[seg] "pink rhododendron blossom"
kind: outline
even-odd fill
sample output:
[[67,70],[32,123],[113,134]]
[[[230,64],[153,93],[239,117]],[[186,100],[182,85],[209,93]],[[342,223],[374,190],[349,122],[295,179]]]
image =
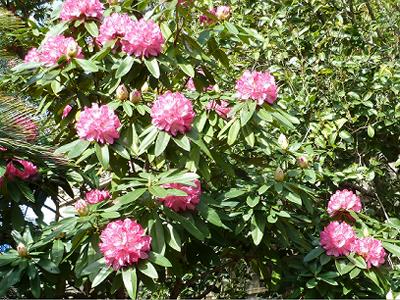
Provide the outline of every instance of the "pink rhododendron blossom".
[[354,243],[356,239],[355,233],[351,226],[344,222],[340,222],[334,221],[324,228],[324,229],[320,234],[320,243],[322,247],[326,250],[327,255],[340,256],[349,254],[352,249]]
[[57,35],[59,36],[50,37],[46,40],[40,48],[40,62],[44,62],[48,65],[55,65],[62,56],[66,56],[68,61],[72,57],[68,54],[71,52],[71,49],[75,49],[75,53],[74,57],[83,58],[82,49],[72,37],[66,37],[62,35]]
[[88,205],[88,203],[84,200],[80,199],[75,202],[74,207],[76,211],[79,215],[80,216],[85,216],[87,215],[89,210]]
[[228,6],[218,6],[215,11],[215,13],[216,17],[220,20],[225,20],[229,18],[231,13],[231,8]]
[[154,21],[150,20],[146,20],[142,18],[138,21],[135,22],[130,31],[127,32],[126,37],[126,42],[124,39],[122,42],[122,50],[129,54],[133,54],[138,57],[147,57],[158,56],[161,52],[164,41],[160,28]]
[[111,194],[106,190],[100,190],[94,189],[96,190],[92,190],[86,193],[85,198],[86,201],[91,204],[95,204],[101,202],[110,198],[111,196]]
[[200,181],[196,179],[194,182],[196,186],[190,186],[177,183],[167,184],[163,185],[164,188],[168,189],[177,189],[185,192],[188,196],[176,196],[172,195],[164,198],[158,199],[166,206],[177,212],[182,211],[190,210],[194,210],[196,206],[200,201],[201,192],[201,188]]
[[342,190],[339,190],[334,193],[330,198],[328,205],[327,212],[328,212],[330,216],[334,216],[336,214],[341,211],[347,211],[345,212],[351,211],[360,212],[362,208],[361,201],[359,197],[351,191],[346,189]]
[[29,118],[25,116],[19,116],[15,118],[15,125],[25,134],[25,138],[27,141],[32,142],[36,140],[38,136],[39,133],[37,125]]
[[189,78],[189,79],[186,84],[186,88],[190,91],[196,91],[196,89],[193,78]]
[[353,251],[365,259],[369,268],[373,266],[377,267],[383,264],[385,261],[386,252],[382,246],[382,242],[378,240],[371,237],[366,237],[358,239],[354,242]]
[[266,72],[265,73],[261,72],[253,71],[246,70],[236,84],[237,97],[243,100],[247,100],[249,99],[257,101],[258,105],[262,105],[264,102],[268,102],[270,104],[274,103],[277,98],[277,88],[274,77],[270,73]]
[[29,50],[24,59],[25,64],[26,63],[33,62],[39,62],[41,61],[40,54],[39,50],[37,48],[33,48]]
[[99,19],[102,17],[104,8],[103,4],[98,0],[65,0],[61,10],[60,17],[63,21],[67,21],[72,20],[83,18],[94,18]]
[[62,119],[64,119],[68,116],[72,109],[73,108],[69,105],[66,105],[64,109],[63,108]]
[[182,94],[178,92],[173,93],[170,91],[168,91],[164,94],[159,96],[157,100],[153,104],[151,110],[152,124],[156,126],[159,129],[165,131],[174,136],[175,136],[179,133],[184,133],[191,130],[192,124],[195,114],[191,101]]
[[123,41],[124,46],[123,51],[128,42],[126,38],[127,33],[132,30],[135,21],[128,15],[126,14],[113,13],[113,14],[105,18],[102,24],[99,29],[99,35],[96,40],[99,44],[103,45],[110,41],[114,40],[118,38],[121,40],[116,42],[116,47],[120,46]]
[[225,119],[227,119],[228,115],[231,110],[231,107],[229,107],[229,103],[227,101],[221,100],[219,104],[216,100],[212,100],[207,103],[206,109],[210,111],[210,110],[214,110],[219,116]]
[[[201,15],[199,18],[199,22],[204,25],[211,25],[215,23],[216,21],[215,19],[210,16],[206,15]],[[209,9],[208,12],[211,15],[216,16],[216,8],[211,8],[213,9]]]
[[101,241],[99,245],[100,249],[104,256],[107,265],[111,266],[116,270],[137,263],[142,259],[147,259],[151,244],[151,237],[146,235],[142,227],[136,220],[127,219],[110,222],[102,232],[100,236]]
[[[8,163],[6,169],[6,174],[9,179],[18,178],[23,180],[27,180],[33,177],[38,174],[38,170],[36,166],[32,163],[28,161],[24,160],[17,160],[17,159]],[[20,166],[16,165],[19,164]]]
[[104,143],[113,144],[114,140],[118,139],[120,135],[118,129],[121,125],[121,124],[117,116],[112,109],[111,109],[106,105],[99,106],[94,102],[91,108],[87,107],[81,112],[80,117],[76,124],[77,132],[79,137],[85,140],[92,141],[96,141],[100,143]]

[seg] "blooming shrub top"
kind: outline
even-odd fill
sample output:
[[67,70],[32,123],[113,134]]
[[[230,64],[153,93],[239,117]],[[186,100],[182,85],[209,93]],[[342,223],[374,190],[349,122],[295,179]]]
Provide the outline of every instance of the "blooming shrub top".
[[320,234],[320,242],[322,246],[326,251],[327,255],[340,256],[349,254],[351,251],[356,238],[355,232],[351,226],[344,222],[340,222],[334,221],[324,228],[324,230]]
[[147,21],[143,18],[138,21],[134,22],[132,28],[127,32],[126,39],[128,42],[123,42],[123,50],[129,54],[133,54],[138,57],[145,57],[158,56],[161,52],[164,41],[161,31],[158,25],[151,20]]
[[9,162],[7,165],[6,170],[6,176],[11,179],[17,177],[15,178],[19,178],[23,180],[27,180],[31,178],[37,174],[38,172],[38,168],[32,163],[28,161],[24,160],[20,160],[16,159],[18,160],[12,160],[22,165],[23,169],[24,170],[21,170],[17,167],[15,166],[13,162]]
[[265,101],[272,105],[276,101],[277,97],[277,88],[274,77],[270,73],[266,72],[262,72],[252,71],[246,70],[236,84],[236,94],[239,99],[245,100],[249,100],[249,99],[257,101],[258,105],[262,105]]
[[377,267],[383,264],[385,260],[386,253],[382,245],[381,241],[378,240],[371,237],[366,237],[358,239],[354,242],[353,251],[364,258],[366,260],[368,268],[371,268],[371,266]]
[[111,197],[110,193],[106,190],[99,190],[95,189],[86,193],[85,198],[86,201],[91,204],[95,204],[101,202],[110,198]]
[[105,258],[106,264],[117,270],[125,266],[128,266],[138,262],[139,260],[148,258],[148,254],[150,250],[152,237],[146,235],[142,227],[136,220],[127,219],[110,222],[102,232],[100,236],[101,243],[100,241],[99,247]]
[[182,211],[190,210],[194,210],[196,206],[200,201],[201,192],[201,188],[200,181],[196,179],[195,182],[195,186],[190,186],[177,183],[167,184],[163,186],[164,188],[177,189],[185,192],[188,196],[175,196],[173,195],[158,199],[166,206],[177,212]]
[[339,190],[334,193],[330,198],[328,205],[327,211],[331,217],[337,214],[338,212],[343,211],[350,211],[361,212],[362,206],[360,198],[355,194],[351,191],[344,189],[346,190]]
[[63,21],[67,21],[82,18],[94,18],[99,19],[102,17],[104,8],[103,4],[98,0],[66,0],[63,4],[61,12],[60,17]]
[[66,37],[62,35],[48,37],[39,49],[34,48],[29,51],[24,60],[26,62],[42,62],[50,66],[55,65],[62,56],[64,56],[69,60],[73,57],[83,58],[82,49],[72,37]]
[[191,101],[182,94],[178,92],[172,93],[171,91],[167,91],[165,94],[158,96],[158,98],[153,104],[151,111],[152,123],[159,129],[165,131],[174,136],[175,136],[179,133],[183,134],[191,129],[193,120],[195,115]]
[[119,134],[118,129],[121,125],[121,124],[116,114],[106,105],[99,106],[97,103],[93,103],[91,108],[87,107],[81,112],[80,117],[76,125],[78,136],[83,139],[90,141],[96,141],[100,143],[104,143],[113,144],[115,140],[119,138]]

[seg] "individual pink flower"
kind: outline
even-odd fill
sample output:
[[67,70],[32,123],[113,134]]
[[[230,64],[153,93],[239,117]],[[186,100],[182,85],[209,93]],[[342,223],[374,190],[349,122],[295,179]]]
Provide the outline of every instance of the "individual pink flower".
[[177,212],[182,211],[190,210],[194,210],[196,206],[200,201],[201,193],[201,188],[200,181],[196,179],[194,182],[196,186],[190,186],[177,183],[167,184],[163,185],[164,188],[169,189],[177,189],[185,192],[188,196],[177,196],[171,195],[164,198],[158,199],[166,206]]
[[344,222],[340,222],[334,221],[324,228],[324,229],[320,234],[320,243],[322,247],[326,250],[327,255],[340,256],[349,254],[352,249],[354,243],[356,239],[355,233],[351,226]]
[[6,169],[6,174],[9,179],[18,178],[23,180],[27,180],[30,179],[38,174],[38,168],[32,163],[28,161],[24,160],[15,159],[7,164]]
[[66,0],[63,4],[60,15],[60,18],[64,21],[68,21],[83,18],[92,18],[99,19],[102,17],[104,8],[103,4],[98,0]]
[[158,96],[158,98],[153,104],[151,110],[152,124],[156,126],[159,129],[165,131],[174,136],[175,136],[179,133],[183,134],[186,132],[191,130],[192,124],[195,114],[191,101],[182,94],[178,92],[172,93],[171,91],[167,91],[165,94]]
[[216,16],[216,8],[212,8],[208,10],[208,12],[211,16],[205,14],[200,16],[199,18],[199,22],[204,25],[211,25],[215,23],[216,22],[215,18],[210,17],[213,16],[217,17]]
[[106,105],[99,106],[94,102],[91,108],[87,107],[81,112],[80,117],[76,124],[77,132],[79,137],[85,140],[92,141],[96,141],[100,143],[104,143],[113,144],[114,140],[118,139],[120,135],[117,129],[122,126],[117,116],[112,109],[111,109]]
[[72,37],[66,37],[62,35],[57,35],[59,36],[48,37],[46,41],[42,45],[39,50],[40,52],[40,61],[45,63],[48,65],[55,65],[62,56],[66,56],[68,61],[71,57],[83,58],[82,49]]
[[193,78],[189,78],[189,79],[186,84],[186,88],[190,91],[196,91],[196,89]]
[[74,207],[76,211],[79,215],[80,216],[85,216],[87,215],[89,211],[88,204],[85,200],[80,199],[75,202]]
[[138,57],[150,57],[157,56],[161,53],[162,47],[164,43],[164,39],[159,26],[152,20],[146,20],[142,18],[138,21],[134,22],[134,24],[131,29],[127,32],[126,37],[126,42],[124,39],[122,42],[122,50],[129,54],[129,55],[133,54]]
[[228,6],[218,6],[215,11],[215,15],[218,19],[219,20],[225,20],[229,18],[231,13],[231,8]]
[[216,100],[212,100],[207,103],[206,110],[210,111],[211,110],[215,111],[219,116],[225,119],[227,119],[229,112],[230,114],[231,108],[230,106],[229,108],[229,104],[227,101],[221,100],[219,104]]
[[101,202],[110,198],[111,196],[111,194],[106,190],[102,190],[94,189],[96,190],[92,190],[86,193],[85,198],[86,201],[91,204],[95,204]]
[[101,241],[99,245],[100,249],[104,256],[107,265],[111,266],[116,270],[137,263],[142,259],[147,259],[150,250],[152,237],[146,235],[141,225],[135,220],[129,219],[128,219],[114,221],[108,224],[99,237]]
[[276,101],[277,97],[277,88],[274,77],[270,73],[266,72],[262,72],[252,71],[246,70],[236,84],[237,97],[243,100],[249,100],[249,99],[257,101],[258,105],[262,105],[265,101],[272,105]]
[[356,240],[353,247],[353,251],[365,259],[369,268],[373,266],[377,267],[385,263],[385,259],[386,253],[382,245],[381,241],[378,240],[371,237],[365,237]]
[[37,125],[28,117],[24,116],[19,116],[15,118],[15,126],[19,129],[25,134],[25,138],[27,141],[32,142],[36,140],[38,136],[39,132]]
[[37,48],[33,48],[29,50],[24,59],[25,64],[26,63],[33,62],[41,62],[40,53]]
[[126,14],[113,13],[113,14],[105,18],[102,24],[99,29],[99,35],[96,40],[99,44],[104,45],[108,42],[118,38],[121,40],[116,42],[116,47],[119,47],[123,40],[125,45],[127,44],[126,36],[128,32],[132,30],[134,24],[134,20],[130,16]]
[[350,190],[345,189],[343,190],[339,190],[334,193],[330,198],[328,205],[327,211],[331,217],[342,211],[348,212],[351,211],[357,212],[361,212],[362,206],[360,198]]
[[62,119],[64,119],[68,116],[72,109],[73,108],[69,105],[66,105],[63,110],[62,117]]
[[8,149],[2,146],[0,146],[0,152],[4,152],[8,150]]

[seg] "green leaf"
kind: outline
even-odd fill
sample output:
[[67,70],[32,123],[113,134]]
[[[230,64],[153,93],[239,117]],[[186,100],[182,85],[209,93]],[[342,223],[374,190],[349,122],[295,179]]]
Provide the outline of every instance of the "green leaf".
[[306,263],[313,260],[321,255],[325,251],[324,249],[320,247],[317,247],[312,250],[304,257],[303,261]]
[[368,125],[368,127],[367,132],[369,137],[372,138],[374,137],[375,133],[375,132],[374,128],[370,125]]
[[360,274],[361,270],[362,269],[356,268],[355,268],[350,272],[349,277],[350,275],[350,279],[354,279],[355,278]]
[[348,131],[344,130],[342,130],[341,132],[340,130],[339,136],[344,140],[349,143],[353,143],[354,140],[352,136]]
[[126,58],[122,61],[117,70],[115,76],[117,78],[121,78],[127,74],[131,69],[135,61],[135,59],[130,56],[126,56]]
[[95,277],[93,280],[92,284],[92,288],[96,287],[97,286],[105,280],[113,271],[113,269],[107,266],[104,266],[100,271]]
[[145,59],[144,62],[146,66],[149,71],[155,78],[159,78],[160,76],[160,71],[159,67],[158,62],[155,58],[153,58],[149,60],[147,59]]
[[168,234],[166,238],[166,240],[169,246],[175,250],[179,252],[181,251],[181,240],[179,234],[171,224],[167,224]]
[[167,258],[160,254],[154,252],[150,252],[149,257],[148,259],[152,262],[158,265],[165,267],[172,267],[172,265],[170,261]]
[[64,245],[62,241],[60,240],[54,240],[53,243],[51,254],[51,258],[54,263],[58,266],[62,260],[64,252]]
[[253,239],[253,241],[256,246],[259,245],[262,239],[264,234],[265,224],[266,223],[265,216],[260,213],[260,214],[257,213],[252,216],[250,225],[251,235]]
[[386,242],[382,242],[382,244],[384,248],[395,256],[399,258],[400,258],[400,247],[396,245]]
[[68,156],[70,159],[75,158],[79,156],[89,147],[90,143],[89,141],[83,140],[78,140],[77,143],[75,143],[73,148],[69,151]]
[[40,298],[41,292],[40,280],[39,276],[35,276],[34,278],[29,280],[31,292],[34,298]]
[[86,29],[89,33],[90,35],[94,37],[98,37],[99,33],[99,31],[96,23],[92,21],[90,22],[84,22],[84,25]]
[[54,154],[59,154],[68,152],[74,149],[81,141],[80,139],[74,141],[64,145],[55,150]]
[[51,261],[47,259],[43,259],[42,257],[37,263],[41,268],[50,273],[55,274],[59,274],[60,272],[60,271],[56,264]]
[[230,33],[234,35],[240,34],[239,33],[239,32],[235,25],[229,22],[225,22],[225,26]]
[[127,204],[135,201],[138,199],[146,192],[147,188],[140,188],[126,194],[118,198],[117,199],[119,204]]
[[228,137],[228,142],[227,140],[228,145],[233,145],[236,140],[238,136],[240,129],[240,121],[238,120],[236,120],[232,125],[229,130]]
[[367,269],[367,265],[364,259],[360,256],[355,256],[352,254],[351,254],[347,256],[347,257],[354,265],[361,269]]
[[128,294],[131,299],[136,299],[137,291],[137,286],[138,284],[136,270],[135,266],[130,268],[122,270],[122,276],[124,285],[126,290]]
[[192,78],[195,77],[195,71],[191,64],[183,63],[179,63],[178,65],[181,70],[187,75]]
[[95,146],[96,155],[99,161],[104,169],[107,169],[109,165],[109,152],[108,145],[100,145],[96,143]]
[[158,274],[155,268],[150,261],[140,261],[137,267],[140,272],[147,276],[151,278],[156,279],[158,278]]
[[74,59],[82,69],[86,72],[90,73],[94,73],[99,71],[99,67],[97,66],[95,62],[83,59],[76,58]]
[[167,216],[168,216],[176,221],[180,222],[180,223],[185,229],[187,231],[192,235],[199,240],[204,240],[204,236],[202,232],[190,221],[184,217],[179,214],[178,214],[171,210],[166,208],[164,208],[164,210]]
[[288,193],[286,196],[286,199],[293,203],[300,205],[302,205],[302,201],[300,196],[296,194],[292,193]]
[[185,135],[183,135],[179,137],[173,137],[174,142],[181,148],[187,151],[190,151],[191,147],[190,145],[190,141],[188,137]]
[[140,144],[139,149],[139,154],[141,154],[145,152],[151,145],[155,140],[159,132],[156,127],[150,127],[152,128]]
[[155,154],[156,156],[160,156],[164,151],[168,145],[168,144],[170,140],[170,135],[164,131],[160,131],[157,137],[155,145]]
[[104,257],[101,258],[91,263],[82,270],[81,275],[83,276],[98,273],[102,268],[106,267]]
[[163,226],[161,221],[158,216],[157,218],[156,216],[156,220],[151,229],[152,243],[151,243],[153,251],[161,254],[164,255],[166,249],[166,245],[165,243]]
[[209,207],[208,205],[204,204],[204,202],[200,202],[197,207],[197,208],[202,216],[209,222],[214,225],[220,227],[227,229],[228,227],[225,226],[221,220],[221,219],[217,212],[214,208]]

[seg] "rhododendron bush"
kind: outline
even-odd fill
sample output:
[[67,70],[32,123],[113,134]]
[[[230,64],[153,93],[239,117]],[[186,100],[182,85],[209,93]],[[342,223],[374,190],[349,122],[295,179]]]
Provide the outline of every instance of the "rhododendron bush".
[[[330,106],[318,107],[319,88],[306,89],[310,83],[292,69],[301,68],[297,57],[290,58],[293,40],[288,41],[287,50],[280,39],[283,14],[276,13],[276,22],[268,16],[278,4],[250,3],[243,4],[238,1],[141,1],[65,0],[53,9],[50,17],[31,29],[38,43],[26,52],[25,58],[4,77],[3,85],[26,94],[38,109],[37,128],[32,120],[19,119],[15,122],[26,131],[24,143],[52,145],[55,155],[69,160],[68,168],[61,176],[45,165],[36,165],[0,137],[1,202],[14,207],[22,204],[30,208],[38,197],[51,198],[57,205],[56,220],[48,224],[41,222],[12,228],[13,247],[0,256],[0,296],[15,288],[19,297],[52,298],[69,297],[163,298],[246,297],[251,282],[256,282],[260,297],[384,297],[388,292],[399,291],[399,248],[397,238],[400,221],[387,213],[379,195],[368,193],[368,174],[347,162],[344,168],[339,155],[356,142],[344,124],[358,121],[350,114],[336,118]],[[40,195],[49,178],[53,180],[56,193]],[[361,126],[372,139],[373,128],[367,123]],[[332,74],[326,67],[308,73]],[[321,115],[315,117],[305,103],[315,108]],[[296,45],[301,56],[302,48],[315,45]],[[321,96],[329,89],[321,85]],[[258,22],[250,16],[261,14]],[[358,152],[357,160],[368,154]],[[59,199],[67,199],[59,209]],[[17,188],[20,196],[12,196]]]

